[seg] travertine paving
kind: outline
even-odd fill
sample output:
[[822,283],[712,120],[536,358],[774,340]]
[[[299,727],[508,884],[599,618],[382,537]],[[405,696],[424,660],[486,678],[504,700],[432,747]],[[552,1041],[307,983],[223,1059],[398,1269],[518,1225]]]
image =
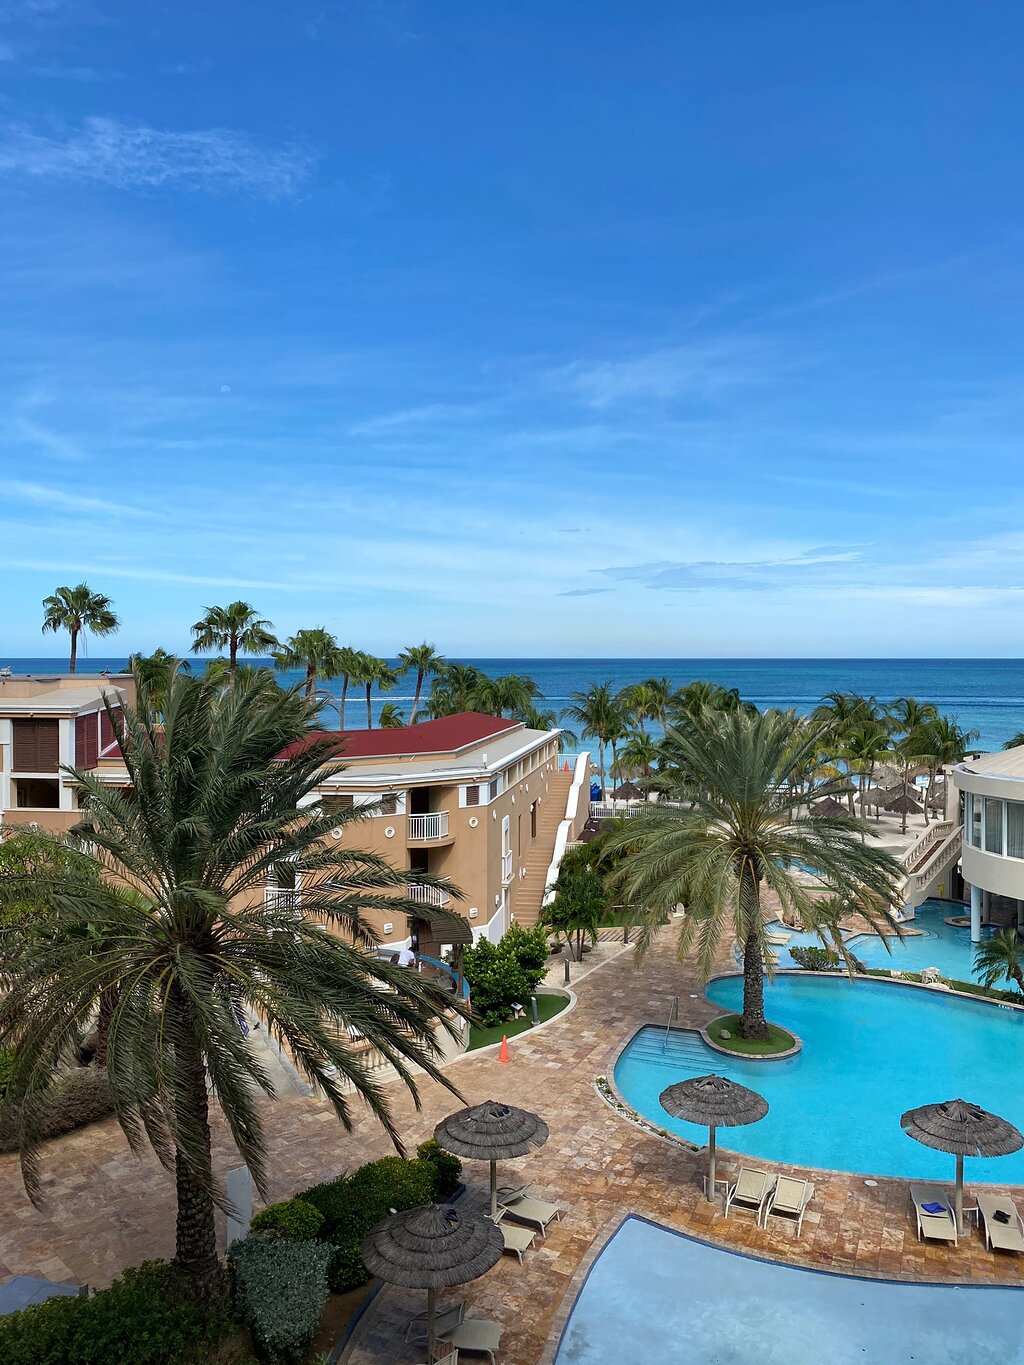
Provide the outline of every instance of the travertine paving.
[[[968,1233],[957,1250],[917,1242],[904,1181],[884,1180],[869,1188],[859,1176],[815,1171],[816,1196],[797,1244],[789,1227],[758,1228],[742,1213],[727,1220],[700,1196],[703,1156],[631,1126],[612,1111],[594,1090],[594,1076],[609,1073],[618,1050],[641,1023],[665,1020],[672,995],[680,997],[680,1023],[698,1025],[713,1015],[690,970],[675,962],[671,927],[638,972],[629,953],[616,956],[578,982],[578,1005],[543,1029],[511,1040],[511,1063],[502,1066],[494,1050],[460,1059],[447,1073],[470,1103],[493,1097],[538,1110],[549,1123],[551,1138],[543,1150],[504,1169],[567,1211],[521,1266],[509,1255],[483,1279],[451,1295],[466,1298],[469,1315],[490,1317],[505,1325],[500,1362],[528,1365],[541,1361],[550,1332],[560,1324],[565,1293],[595,1241],[630,1211],[726,1245],[817,1268],[896,1278],[1024,1283],[1024,1268],[1018,1259],[987,1253],[976,1230]],[[42,1154],[46,1208],[35,1211],[22,1192],[16,1157],[0,1157],[0,1275],[23,1273],[103,1285],[126,1265],[173,1251],[173,1182],[151,1157],[133,1157],[115,1124],[108,1122],[52,1144]],[[275,1199],[385,1153],[390,1145],[365,1111],[355,1111],[353,1132],[347,1134],[320,1101],[291,1098],[267,1104],[266,1118]],[[423,1296],[387,1288],[376,1298],[343,1358],[357,1365],[422,1359],[422,1350],[402,1344],[406,1315],[423,1307]],[[394,1101],[411,1149],[458,1100],[433,1084],[423,1091],[421,1112],[396,1086]],[[467,1163],[468,1200],[482,1202],[488,1173]],[[236,1162],[220,1123],[216,1135],[218,1165],[223,1169]]]

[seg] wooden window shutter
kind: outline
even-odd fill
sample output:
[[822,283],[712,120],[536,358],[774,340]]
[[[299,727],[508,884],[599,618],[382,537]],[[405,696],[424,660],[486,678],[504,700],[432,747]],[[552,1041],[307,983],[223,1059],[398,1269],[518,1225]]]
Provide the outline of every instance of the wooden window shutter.
[[467,807],[480,805],[480,790],[479,785],[466,786],[466,801],[465,803]]
[[96,713],[76,717],[75,725],[75,766],[85,769],[90,769],[96,766],[98,758],[98,725]]
[[100,730],[99,757],[117,757],[120,753],[120,747],[115,729],[120,730],[122,713],[120,708],[115,708],[113,712],[113,725],[110,716],[105,710],[99,713]]
[[58,720],[16,719],[13,723],[13,770],[21,772],[57,773],[59,766],[59,724]]

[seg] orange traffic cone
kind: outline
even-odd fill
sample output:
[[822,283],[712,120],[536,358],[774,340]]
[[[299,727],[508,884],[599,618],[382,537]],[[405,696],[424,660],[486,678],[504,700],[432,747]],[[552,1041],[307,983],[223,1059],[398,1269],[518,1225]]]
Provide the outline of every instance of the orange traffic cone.
[[508,1063],[510,1059],[507,1036],[503,1034],[499,1055],[499,1062],[504,1063]]

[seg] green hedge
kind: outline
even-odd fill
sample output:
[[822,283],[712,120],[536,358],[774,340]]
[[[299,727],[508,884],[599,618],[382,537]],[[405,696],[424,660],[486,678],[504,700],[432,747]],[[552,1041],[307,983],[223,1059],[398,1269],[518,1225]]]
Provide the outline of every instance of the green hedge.
[[487,1026],[493,1026],[512,1018],[512,1006],[517,1003],[526,1008],[530,997],[545,974],[548,955],[547,933],[541,924],[528,930],[513,924],[496,946],[484,937],[464,951],[463,972],[469,987],[474,1014]]
[[431,1202],[437,1197],[438,1173],[435,1163],[428,1160],[407,1161],[394,1155],[365,1165],[350,1176],[301,1191],[298,1197],[318,1210],[325,1217],[319,1238],[332,1244],[334,1249],[329,1271],[329,1288],[338,1294],[359,1286],[371,1278],[361,1259],[361,1245],[366,1233],[391,1213]]
[[221,1313],[207,1314],[196,1304],[175,1267],[156,1260],[128,1270],[108,1288],[90,1297],[59,1297],[0,1318],[0,1360],[5,1365],[194,1365],[224,1337],[230,1325]]
[[[43,1138],[56,1137],[112,1115],[113,1107],[106,1070],[92,1067],[81,1067],[58,1078],[46,1093],[38,1123],[39,1136]],[[11,1104],[0,1107],[0,1153],[18,1150],[20,1105]]]
[[458,1157],[446,1151],[432,1138],[417,1146],[417,1156],[419,1160],[432,1163],[435,1173],[434,1201],[443,1202],[452,1196],[460,1183],[462,1168],[462,1162]]
[[310,1242],[317,1238],[324,1221],[323,1214],[310,1203],[297,1197],[266,1207],[251,1219],[251,1231],[274,1234],[280,1239],[295,1242]]
[[319,1326],[328,1292],[328,1267],[332,1258],[332,1248],[322,1242],[301,1241],[293,1242],[260,1235],[251,1235],[233,1243],[228,1255],[233,1269],[236,1302],[241,1316],[250,1330],[260,1358],[274,1365],[289,1365],[302,1359]]

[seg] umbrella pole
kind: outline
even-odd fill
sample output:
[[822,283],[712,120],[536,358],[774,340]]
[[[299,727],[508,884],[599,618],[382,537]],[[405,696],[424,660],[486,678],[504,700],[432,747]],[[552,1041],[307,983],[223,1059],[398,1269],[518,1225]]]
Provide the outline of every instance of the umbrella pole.
[[435,1321],[436,1303],[436,1291],[433,1287],[427,1290],[427,1323],[428,1333],[427,1337],[428,1347],[428,1360],[433,1361],[436,1355],[436,1325]]
[[955,1208],[956,1228],[958,1236],[963,1234],[963,1185],[964,1159],[962,1154],[956,1154],[956,1177]]
[[492,1219],[497,1218],[497,1175],[496,1160],[492,1159],[490,1162],[490,1214]]
[[714,1126],[709,1126],[709,1138],[708,1147],[709,1165],[707,1198],[708,1202],[715,1203],[716,1175],[716,1130]]

